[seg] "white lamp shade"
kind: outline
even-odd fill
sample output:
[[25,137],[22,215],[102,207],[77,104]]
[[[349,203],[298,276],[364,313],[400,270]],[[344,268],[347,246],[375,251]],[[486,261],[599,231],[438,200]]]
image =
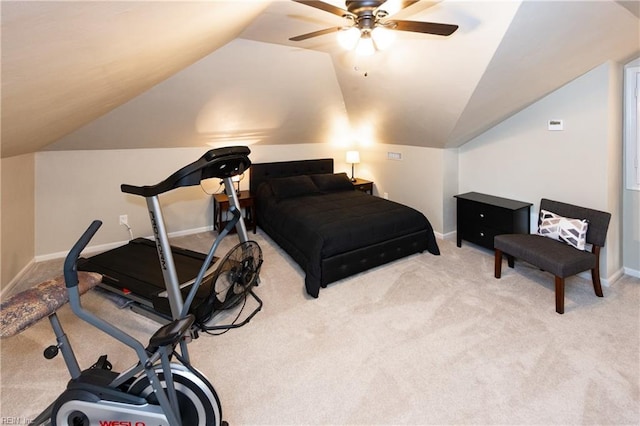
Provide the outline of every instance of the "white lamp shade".
[[346,154],[346,162],[352,164],[356,164],[360,163],[359,151],[348,151]]
[[395,38],[395,32],[386,28],[379,26],[372,30],[371,35],[375,43],[375,47],[380,50],[383,50],[389,47],[393,42]]
[[375,48],[373,40],[370,34],[363,33],[360,39],[356,48],[356,54],[359,56],[372,56],[375,52]]
[[345,27],[340,29],[337,34],[337,39],[340,46],[347,50],[351,50],[356,47],[361,35],[360,31],[357,27],[354,26],[350,27]]

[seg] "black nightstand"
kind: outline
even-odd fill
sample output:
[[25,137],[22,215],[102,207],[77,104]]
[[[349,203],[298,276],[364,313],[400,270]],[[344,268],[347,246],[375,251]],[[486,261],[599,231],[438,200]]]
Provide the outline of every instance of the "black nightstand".
[[492,250],[494,249],[494,239],[495,235],[517,233],[526,234],[530,233],[530,209],[532,203],[524,202],[473,192],[456,195],[457,201],[457,246],[461,247],[462,239],[466,240]]
[[353,180],[352,183],[353,187],[354,185],[354,189],[361,190],[359,191],[367,192],[372,195],[373,195],[373,182],[364,179],[356,178],[355,183]]

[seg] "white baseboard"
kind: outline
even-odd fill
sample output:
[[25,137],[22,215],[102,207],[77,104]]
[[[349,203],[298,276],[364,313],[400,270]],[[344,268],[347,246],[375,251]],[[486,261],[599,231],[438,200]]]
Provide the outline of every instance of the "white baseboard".
[[640,278],[640,270],[631,269],[631,268],[624,267],[623,269],[624,273],[625,274],[633,277]]
[[623,267],[610,276],[606,278],[601,278],[602,285],[609,286],[613,284],[625,274]]
[[[213,230],[213,225],[209,226],[198,228],[191,229],[169,233],[169,237],[171,238],[184,236],[191,235],[204,232],[211,231]],[[151,238],[153,237],[149,237],[147,238]]]
[[[600,276],[600,280],[602,285],[606,287],[609,287],[622,277],[625,273],[622,268],[607,277]],[[587,280],[591,281],[592,277],[591,278],[591,273],[588,269],[588,271],[582,271],[576,275]]]
[[[601,277],[601,284],[607,287],[611,286],[617,281],[624,275],[628,275],[638,277],[640,277],[640,271],[634,271],[627,268],[620,268],[619,270],[607,277]],[[591,275],[590,271],[585,271],[577,275],[591,281]]]
[[30,268],[35,264],[35,260],[33,258],[8,284],[1,289],[0,294],[0,299],[4,299],[5,294],[9,294],[7,293],[20,282]]
[[[124,245],[128,243],[128,240],[98,245],[92,245],[88,246],[83,250],[83,254],[90,255],[113,249]],[[210,231],[214,228],[211,225],[206,227],[197,228],[186,230],[173,232],[169,233],[169,238],[173,238],[195,234]],[[36,256],[34,259],[36,263],[39,262],[58,259],[66,257],[69,251],[62,251],[64,252],[59,252]],[[154,236],[147,236],[146,238],[153,240]]]
[[456,238],[457,233],[456,231],[452,231],[444,234],[439,233],[435,233],[437,237],[444,240],[452,240]]

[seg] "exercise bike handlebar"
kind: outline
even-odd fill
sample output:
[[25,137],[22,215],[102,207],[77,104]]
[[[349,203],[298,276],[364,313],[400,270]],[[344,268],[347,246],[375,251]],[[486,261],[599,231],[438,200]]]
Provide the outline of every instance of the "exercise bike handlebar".
[[77,261],[81,253],[88,244],[102,224],[102,221],[98,220],[94,220],[74,245],[65,259],[64,266],[64,272],[65,284],[67,288],[71,288],[77,286],[79,282],[77,270]]

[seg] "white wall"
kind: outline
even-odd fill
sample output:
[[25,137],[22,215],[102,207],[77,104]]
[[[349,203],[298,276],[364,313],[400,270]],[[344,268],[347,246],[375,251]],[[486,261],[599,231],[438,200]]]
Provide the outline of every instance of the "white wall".
[[1,284],[4,290],[14,277],[22,272],[33,260],[35,231],[33,227],[34,219],[34,178],[35,162],[33,153],[23,155],[5,158],[1,159],[1,191],[2,215],[0,223],[2,234],[0,239],[2,248],[0,258],[2,259]]
[[[619,66],[607,62],[513,116],[460,148],[459,159],[459,192],[476,191],[533,203],[532,230],[538,225],[535,221],[540,199],[544,197],[607,211],[613,214],[606,246],[603,252],[601,270],[605,278],[615,277],[621,270],[620,236],[621,204],[621,157],[622,149],[620,129],[621,117],[613,104],[622,101],[618,78]],[[564,131],[547,131],[547,122],[551,119],[563,119]],[[612,92],[617,89],[617,96]]]
[[[207,148],[186,148],[180,149],[84,151],[62,151],[40,152],[36,154],[36,209],[35,220],[36,234],[35,255],[40,256],[67,251],[93,219],[98,219],[105,222],[90,244],[96,245],[128,240],[129,236],[126,228],[118,223],[118,216],[126,213],[135,236],[147,236],[152,234],[145,202],[143,198],[120,192],[120,184],[148,185],[160,182],[181,167],[197,159],[205,152]],[[168,230],[174,232],[206,226],[207,222],[200,219],[211,215],[211,210],[198,186],[160,196],[161,202],[167,206],[164,212]]]
[[[108,150],[100,151],[57,151],[36,153],[36,213],[35,254],[38,259],[60,256],[67,251],[92,220],[99,219],[103,221],[103,226],[91,242],[91,246],[118,245],[129,239],[128,229],[118,223],[119,214],[127,214],[135,237],[152,235],[144,199],[120,192],[120,184],[148,185],[159,182],[181,167],[199,158],[209,147],[197,148]],[[447,174],[443,157],[446,151],[438,149],[382,145],[358,147],[361,154],[361,163],[356,166],[356,176],[374,180],[376,193],[388,192],[390,199],[410,205],[423,212],[430,220],[436,232],[442,233],[443,213],[443,183]],[[218,191],[217,182],[211,182],[202,187],[182,188],[160,196],[168,232],[175,233],[203,230],[212,226],[212,199],[205,191]],[[289,145],[252,145],[250,158],[254,163],[321,158],[334,158],[336,172],[344,171],[350,173],[350,166],[345,161],[346,147],[323,143]],[[403,161],[386,160],[387,151],[402,152]],[[241,188],[246,189],[249,185],[249,178],[241,180]]]
[[[146,204],[143,198],[120,192],[120,185],[124,183],[136,185],[149,185],[158,183],[183,166],[195,161],[211,147],[194,148],[109,150],[99,151],[53,151],[36,153],[36,211],[35,218],[36,230],[35,255],[40,258],[56,257],[67,251],[93,219],[103,220],[103,225],[92,241],[91,246],[121,243],[129,239],[129,234],[126,228],[118,223],[119,215],[126,213],[135,237],[152,235]],[[172,233],[190,232],[212,227],[212,201],[207,192],[218,191],[217,182],[208,182],[204,187],[198,186],[180,189],[159,195],[168,231]],[[323,144],[253,147],[250,158],[255,162],[324,157],[331,156],[330,145]],[[242,189],[248,188],[248,178],[241,182]]]
[[[451,171],[445,161],[445,155],[455,155],[455,151],[441,149],[385,144],[374,144],[360,148],[361,164],[356,165],[356,176],[374,181],[375,188],[373,193],[382,196],[387,193],[389,199],[412,207],[420,211],[427,216],[437,234],[442,235],[445,231],[445,207],[450,201],[443,196],[446,183],[450,177]],[[401,160],[388,160],[388,152],[401,154]],[[457,165],[457,159],[453,163]]]

